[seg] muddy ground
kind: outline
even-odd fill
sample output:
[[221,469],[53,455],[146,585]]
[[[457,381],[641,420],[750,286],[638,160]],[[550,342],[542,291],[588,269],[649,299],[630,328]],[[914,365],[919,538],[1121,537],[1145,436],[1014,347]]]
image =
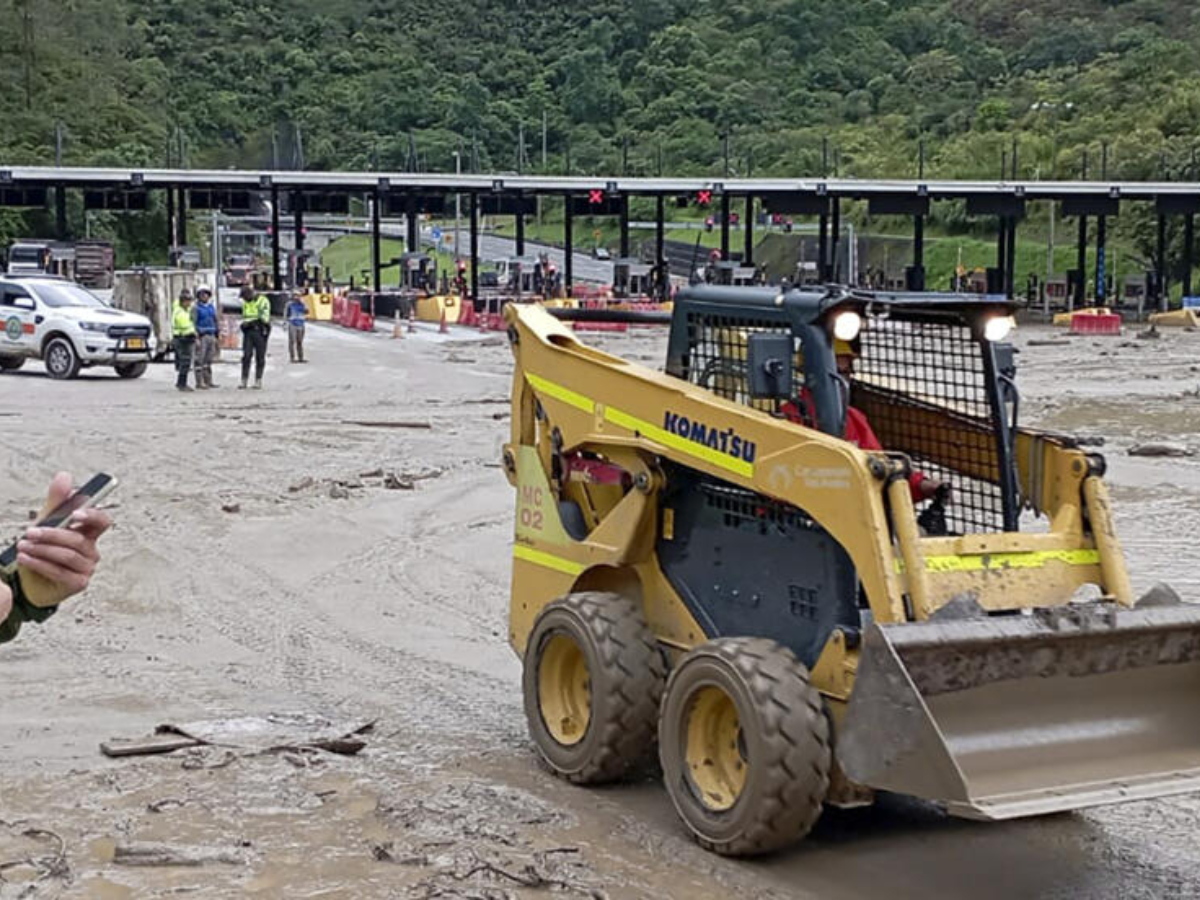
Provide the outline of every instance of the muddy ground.
[[[1195,795],[992,826],[950,819],[927,805],[887,797],[871,810],[827,813],[804,845],[764,862],[728,862],[701,852],[686,836],[660,786],[651,781],[593,791],[566,786],[539,769],[525,733],[517,662],[504,640],[513,498],[497,464],[507,429],[508,351],[501,340],[438,343],[432,334],[400,341],[317,326],[310,335],[311,365],[289,366],[277,333],[263,393],[233,391],[234,366],[219,366],[220,391],[179,396],[165,366],[132,383],[95,373],[70,384],[50,381],[36,368],[0,378],[0,463],[4,480],[3,534],[17,530],[54,470],[115,472],[124,483],[114,499],[117,528],[103,541],[104,563],[89,594],[0,650],[0,897],[482,897],[524,896],[888,898],[1146,898],[1200,896]],[[1124,454],[1135,440],[1168,439],[1200,448],[1200,335],[1177,333],[1159,339],[1077,339],[1046,346],[1049,330],[1020,330],[1024,420],[1104,436],[1119,520],[1137,589],[1163,578],[1200,599],[1194,535],[1200,532],[1200,459],[1140,459]],[[100,755],[101,740],[149,734],[160,722],[296,712],[377,724],[357,756],[304,751],[246,754],[211,748],[115,760]],[[133,866],[120,856],[147,841],[200,856],[192,866]],[[610,336],[597,342],[657,365],[659,338]],[[400,421],[430,425],[426,430],[345,424]]]

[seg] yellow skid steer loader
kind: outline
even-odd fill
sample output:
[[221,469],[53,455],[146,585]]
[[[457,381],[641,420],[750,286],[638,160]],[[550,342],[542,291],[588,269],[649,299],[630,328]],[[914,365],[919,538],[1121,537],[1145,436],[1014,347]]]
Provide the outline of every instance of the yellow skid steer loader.
[[1161,586],[1135,601],[1113,524],[1101,457],[1081,450],[1069,437],[1019,427],[1010,307],[992,298],[860,293],[837,288],[782,293],[768,288],[694,287],[681,293],[672,312],[665,374],[586,347],[546,309],[513,304],[506,312],[514,360],[512,431],[503,462],[517,495],[509,640],[523,660],[524,701],[530,733],[549,767],[572,782],[597,783],[620,779],[657,751],[668,793],[683,820],[703,846],[731,856],[770,852],[807,834],[825,805],[861,806],[882,789],[934,801],[955,815],[996,820],[1200,789],[1200,611]]

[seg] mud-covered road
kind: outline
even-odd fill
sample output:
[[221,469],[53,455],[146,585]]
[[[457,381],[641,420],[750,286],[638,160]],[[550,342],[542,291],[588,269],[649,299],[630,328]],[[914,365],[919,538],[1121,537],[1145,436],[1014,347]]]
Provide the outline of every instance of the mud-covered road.
[[[595,791],[566,786],[539,769],[525,734],[516,661],[504,640],[513,499],[497,463],[506,432],[510,357],[502,340],[441,343],[313,328],[310,366],[288,366],[277,334],[263,393],[235,391],[233,365],[219,366],[220,391],[180,396],[164,366],[135,383],[95,374],[70,384],[48,381],[37,367],[0,378],[0,463],[5,484],[0,512],[4,534],[16,532],[55,469],[114,472],[122,479],[102,568],[89,594],[0,650],[0,897],[492,897],[515,896],[892,898],[1150,898],[1200,896],[1200,797],[1188,796],[998,825],[956,821],[923,804],[887,797],[871,810],[827,813],[804,845],[767,861],[739,862],[713,858],[690,843],[659,785],[650,781]],[[1142,459],[1124,454],[1134,441],[1167,439],[1200,448],[1200,334],[1042,344],[1048,330],[1020,330],[1024,420],[1104,437],[1124,544],[1138,590],[1161,578],[1199,599],[1200,458]],[[162,722],[296,712],[376,725],[355,757],[302,750],[248,754],[207,747],[148,757],[104,758],[100,741],[147,735]],[[130,865],[129,849],[151,842],[195,857],[191,866]],[[657,365],[658,337],[606,337],[604,346]]]

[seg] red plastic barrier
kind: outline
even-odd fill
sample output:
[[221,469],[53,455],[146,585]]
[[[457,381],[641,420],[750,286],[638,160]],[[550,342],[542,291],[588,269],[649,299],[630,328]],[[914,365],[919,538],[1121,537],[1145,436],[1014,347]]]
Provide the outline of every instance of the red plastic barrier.
[[1122,321],[1119,315],[1112,313],[1089,314],[1077,313],[1071,317],[1070,332],[1075,335],[1104,336],[1115,336],[1121,334]]
[[502,332],[508,330],[502,313],[480,313],[478,319],[480,330],[487,331],[495,331]]
[[347,298],[343,295],[334,296],[332,321],[340,325],[344,321],[348,304]]
[[365,312],[360,309],[355,325],[358,330],[363,331],[371,332],[375,330],[375,315]]
[[622,322],[574,322],[572,325],[575,331],[610,332],[618,332],[623,333],[628,331],[628,323]]

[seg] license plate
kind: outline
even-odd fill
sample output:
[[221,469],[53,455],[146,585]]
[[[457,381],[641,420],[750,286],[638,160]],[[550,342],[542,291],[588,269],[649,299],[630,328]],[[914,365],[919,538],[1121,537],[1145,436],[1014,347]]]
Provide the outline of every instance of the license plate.
[[127,349],[134,350],[140,350],[145,348],[145,341],[141,338],[129,338],[126,342]]

